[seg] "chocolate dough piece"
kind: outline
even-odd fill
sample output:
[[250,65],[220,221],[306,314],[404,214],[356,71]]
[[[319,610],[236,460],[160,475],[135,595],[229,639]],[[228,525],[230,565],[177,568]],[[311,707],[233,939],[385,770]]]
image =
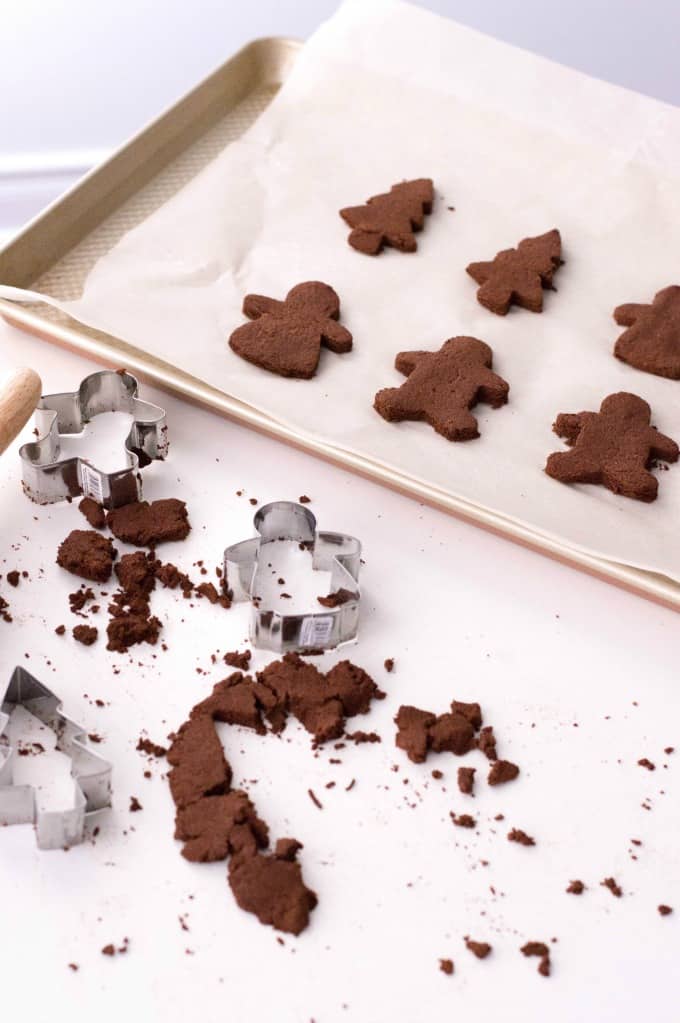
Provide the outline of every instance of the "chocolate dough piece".
[[300,865],[289,858],[287,849],[285,856],[257,854],[253,855],[233,855],[229,863],[228,874],[230,887],[239,906],[244,910],[255,914],[261,923],[270,925],[282,931],[297,935],[308,926],[310,913],[317,904],[317,895],[303,883]]
[[92,530],[73,530],[59,546],[57,554],[57,564],[73,574],[89,580],[104,582],[110,578],[115,557],[117,553],[111,540]]
[[120,540],[136,546],[153,546],[164,541],[177,541],[185,539],[191,529],[185,502],[175,498],[156,500],[150,504],[146,501],[130,503],[109,511],[107,515],[107,524],[115,536]]
[[225,653],[223,659],[226,664],[242,671],[248,671],[252,653],[249,649],[243,652],[235,651]]
[[253,322],[244,324],[232,332],[228,344],[237,355],[259,367],[282,376],[309,379],[316,373],[322,345],[336,353],[346,353],[352,349],[352,334],[339,324],[340,300],[333,288],[319,281],[309,281],[297,285],[290,290],[282,302],[262,295],[248,294],[244,300],[243,311]]
[[97,639],[98,635],[98,631],[96,627],[81,624],[73,628],[73,636],[76,641],[86,646],[92,645]]
[[381,389],[374,397],[374,408],[386,421],[397,422],[408,420],[425,421],[449,441],[464,441],[479,437],[477,420],[470,410],[480,401],[497,409],[508,401],[509,384],[492,371],[493,353],[486,343],[474,337],[454,337],[447,340],[438,351],[408,351],[398,353],[394,367],[409,378],[398,387]]
[[492,765],[487,778],[488,784],[492,786],[505,783],[515,779],[519,773],[519,768],[514,763],[504,760],[496,760]]
[[106,516],[103,507],[90,497],[85,497],[78,503],[78,508],[92,528],[99,529],[104,528],[106,521]]
[[431,214],[434,197],[433,181],[429,177],[401,182],[392,186],[389,192],[372,196],[363,205],[341,209],[339,214],[352,229],[348,237],[348,244],[358,251],[368,255],[378,255],[386,244],[402,252],[415,252],[418,246],[413,233],[422,229],[425,215]]
[[617,323],[628,328],[617,340],[614,351],[617,358],[643,371],[676,380],[680,379],[680,286],[672,285],[657,292],[651,304],[629,303],[617,307],[613,314]]
[[223,749],[211,718],[206,715],[197,715],[182,725],[167,754],[167,758],[172,767],[168,777],[172,795],[177,807],[182,809],[208,795],[226,793],[231,785],[231,769],[225,758]]
[[205,796],[177,811],[175,838],[184,842],[182,854],[190,862],[209,862],[225,859],[231,850],[231,837],[235,827],[247,825],[251,830],[258,846],[264,848],[268,843],[268,827],[258,816],[251,801],[243,791],[233,790],[225,794]]
[[512,303],[535,312],[541,312],[543,307],[543,288],[552,289],[552,280],[555,272],[562,265],[561,254],[561,238],[558,230],[554,229],[542,235],[523,239],[515,249],[501,250],[492,261],[471,263],[466,268],[467,272],[480,286],[477,293],[478,302],[497,315],[506,315]]
[[634,394],[620,392],[607,396],[602,402],[599,412],[582,412],[574,414],[559,414],[553,426],[553,431],[566,440],[573,450],[553,453],[548,458],[544,471],[551,477],[565,483],[582,483],[603,485],[614,493],[646,502],[655,501],[658,490],[658,480],[649,470],[657,459],[667,462],[677,462],[680,451],[676,442],[651,426],[651,410],[647,402]]
[[[417,763],[422,762],[426,759],[428,750],[438,753],[447,751],[461,756],[475,747],[475,730],[469,719],[471,716],[481,721],[481,712],[471,711],[468,707],[477,705],[462,705],[468,708],[468,717],[458,712],[450,712],[439,715],[411,706],[401,706],[395,719],[397,727],[396,745],[407,752],[408,758]],[[452,706],[461,706],[457,701],[453,701]]]

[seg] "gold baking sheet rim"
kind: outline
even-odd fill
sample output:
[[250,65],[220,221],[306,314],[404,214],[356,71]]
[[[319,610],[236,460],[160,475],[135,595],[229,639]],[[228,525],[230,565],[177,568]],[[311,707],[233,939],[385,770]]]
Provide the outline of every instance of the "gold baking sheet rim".
[[[0,254],[0,282],[30,289],[43,274],[49,279],[50,272],[97,228],[199,140],[255,96],[232,138],[238,137],[267,104],[291,68],[300,44],[289,39],[259,39],[247,46],[37,217]],[[301,450],[548,557],[680,612],[680,586],[667,577],[600,558],[534,531],[495,512],[473,504],[354,453],[329,446],[312,435],[301,434],[198,379],[110,335],[86,327],[62,314],[56,321],[50,307],[21,305],[0,300],[0,315],[13,326],[113,368],[126,367],[143,380],[270,437]],[[175,174],[171,188],[182,187],[182,173]]]

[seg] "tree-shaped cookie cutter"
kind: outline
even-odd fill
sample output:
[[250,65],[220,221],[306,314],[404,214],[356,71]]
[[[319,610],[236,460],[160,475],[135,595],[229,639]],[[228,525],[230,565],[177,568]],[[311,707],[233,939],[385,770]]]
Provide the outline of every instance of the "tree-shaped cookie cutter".
[[[66,848],[83,841],[86,823],[111,806],[111,764],[88,747],[86,735],[82,728],[61,713],[61,702],[56,695],[22,667],[16,666],[0,704],[0,826],[34,823],[38,847],[42,849]],[[4,734],[12,711],[17,706],[21,706],[51,729],[57,737],[56,748],[71,758],[71,772],[74,782],[74,805],[68,809],[56,811],[40,811],[37,806],[35,792],[31,785],[13,785],[13,762],[16,752]]]
[[[150,460],[166,458],[168,447],[166,416],[162,408],[138,398],[138,383],[135,377],[126,371],[105,370],[87,376],[76,391],[52,394],[41,397],[36,410],[37,441],[24,444],[20,449],[24,490],[31,499],[40,504],[51,503],[83,494],[92,498],[108,510],[141,498],[141,479],[139,468]],[[125,460],[126,468],[109,473],[101,471],[86,458],[78,456],[61,459],[60,435],[82,433],[85,424],[99,413],[123,411],[133,415],[133,422],[125,443],[121,461]]]
[[[354,537],[341,533],[317,531],[315,516],[301,504],[281,501],[262,506],[255,515],[254,524],[259,536],[228,547],[224,553],[225,581],[235,600],[252,600],[250,639],[254,646],[279,652],[330,649],[355,639],[358,630],[360,594],[357,580],[360,568],[361,542]],[[331,572],[330,588],[332,593],[342,594],[341,602],[318,613],[286,614],[264,607],[258,596],[260,573],[267,571],[267,545],[279,541],[294,541],[304,546],[312,553],[312,569]]]

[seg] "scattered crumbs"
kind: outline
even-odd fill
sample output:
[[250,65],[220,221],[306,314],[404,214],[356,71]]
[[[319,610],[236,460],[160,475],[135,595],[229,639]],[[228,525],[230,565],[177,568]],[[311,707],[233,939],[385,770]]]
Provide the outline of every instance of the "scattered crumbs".
[[356,781],[357,780],[353,778],[347,786],[346,785],[345,791],[350,791],[355,785]]
[[314,792],[311,788],[307,790],[310,798],[317,808],[321,810],[323,809],[323,806]]
[[453,961],[449,958],[440,958],[439,961],[439,967],[440,971],[449,976],[454,973],[454,965]]
[[57,635],[62,636],[65,634],[66,629],[65,625],[61,624],[56,627],[54,631]]
[[129,812],[137,812],[142,810],[143,808],[136,796],[131,796],[130,801]]
[[79,969],[79,965],[73,962],[68,964],[68,968],[74,972],[77,972]]
[[166,755],[167,751],[166,747],[155,743],[146,737],[140,737],[136,746],[136,750],[155,757],[160,758],[164,757]]
[[113,944],[109,943],[101,949],[101,953],[106,956],[112,957],[116,954],[116,950]]
[[443,777],[443,773],[441,770],[437,769],[433,769],[431,773],[432,778],[436,780],[441,780]]
[[307,504],[311,503],[311,498],[308,496],[303,494],[299,498],[299,503],[303,504]]
[[604,879],[601,883],[601,886],[608,888],[613,895],[618,898],[622,897],[623,892],[621,888],[613,877],[609,877]]
[[570,894],[574,894],[578,895],[582,894],[586,887],[584,883],[580,880],[571,880],[565,891]]
[[253,497],[249,499],[249,503],[254,506],[258,504],[258,499],[254,497]]
[[645,757],[638,760],[637,764],[651,771],[655,771],[655,765],[652,761]]
[[673,911],[672,907],[668,905],[664,904],[660,904],[657,908],[660,915],[662,916],[666,916],[670,915]]
[[394,670],[395,661],[394,658],[387,658],[384,662],[384,667],[387,672],[390,673]]

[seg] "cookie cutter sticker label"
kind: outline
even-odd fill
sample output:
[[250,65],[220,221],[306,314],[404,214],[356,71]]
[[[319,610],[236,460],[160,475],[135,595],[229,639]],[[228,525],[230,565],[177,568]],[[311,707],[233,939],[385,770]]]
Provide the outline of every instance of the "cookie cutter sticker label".
[[[91,497],[105,508],[110,509],[140,499],[142,492],[139,469],[152,460],[165,459],[169,447],[165,412],[162,408],[138,398],[138,382],[133,375],[125,371],[105,370],[87,376],[76,391],[52,394],[41,397],[36,410],[36,423],[39,434],[38,440],[24,444],[19,451],[22,462],[23,487],[28,496],[39,504],[52,503],[82,494]],[[103,472],[88,460],[78,456],[61,458],[60,435],[82,433],[85,425],[96,416],[108,412],[127,412],[134,418],[121,455],[121,463],[127,467],[111,472]]]
[[[250,639],[254,646],[279,652],[332,649],[355,639],[358,630],[360,595],[358,582],[361,560],[361,542],[354,537],[343,533],[317,531],[315,516],[305,506],[292,502],[274,502],[259,509],[254,518],[254,524],[259,536],[228,547],[224,554],[224,579],[235,601],[252,600]],[[316,614],[284,614],[264,606],[258,597],[262,573],[267,573],[267,546],[282,541],[295,541],[311,553],[313,570],[330,572],[330,590],[338,599],[337,603]]]
[[[61,702],[56,695],[23,668],[19,666],[14,669],[0,705],[0,826],[30,823],[35,825],[37,843],[40,850],[65,848],[83,841],[86,825],[111,805],[111,764],[88,747],[85,733],[81,727],[61,713]],[[4,735],[13,709],[20,705],[51,729],[57,737],[56,748],[70,758],[74,789],[73,806],[59,811],[41,811],[37,808],[35,791],[31,785],[13,785],[13,762],[16,752]]]

